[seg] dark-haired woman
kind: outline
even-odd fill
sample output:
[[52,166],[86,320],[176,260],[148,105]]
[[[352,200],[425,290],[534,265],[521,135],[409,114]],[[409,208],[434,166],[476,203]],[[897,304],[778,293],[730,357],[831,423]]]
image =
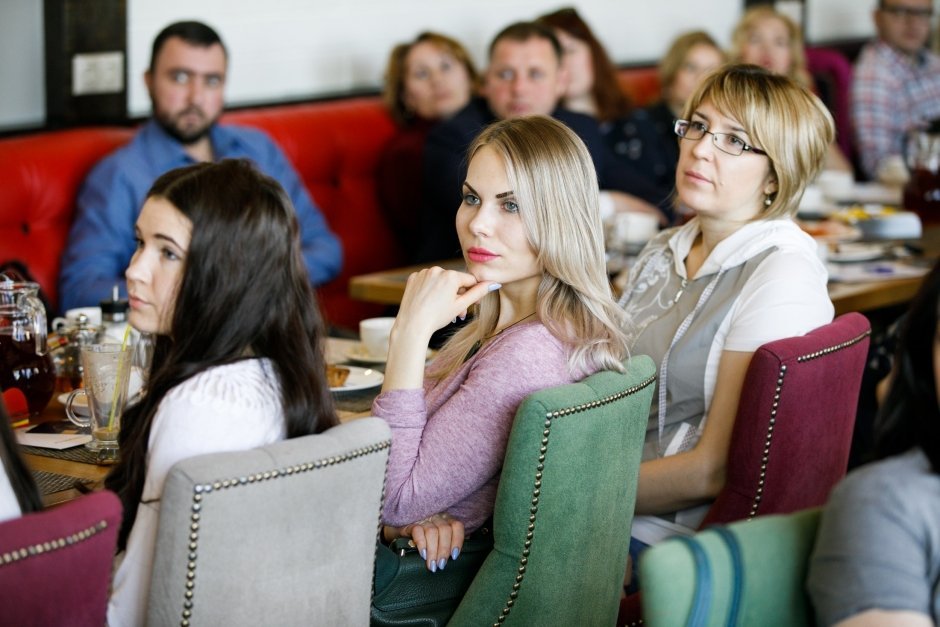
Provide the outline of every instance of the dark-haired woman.
[[163,485],[170,467],[182,459],[207,453],[250,449],[284,439],[320,432],[336,423],[335,414],[324,375],[321,320],[303,263],[294,208],[278,183],[254,169],[247,161],[228,160],[177,169],[159,177],[150,190],[135,227],[137,247],[127,272],[131,324],[137,329],[157,336],[146,396],[128,411],[120,438],[122,460],[105,484],[123,499],[124,519],[119,537],[119,558],[108,615],[110,625],[140,625],[144,620]]
[[395,46],[390,55],[386,71],[383,98],[391,116],[398,126],[397,132],[383,149],[376,170],[377,193],[383,210],[403,250],[410,254],[419,247],[418,209],[421,205],[422,167],[425,141],[432,127],[442,120],[452,117],[468,104],[477,84],[477,72],[469,54],[459,42],[445,35],[433,32],[423,32],[412,41]]
[[0,522],[43,509],[40,496],[31,474],[17,451],[17,446],[5,405],[0,398],[0,467],[3,471],[0,475]]
[[890,390],[879,414],[875,437],[875,462],[855,470],[835,489],[824,512],[811,561],[807,584],[820,625],[836,624],[847,627],[880,626],[928,626],[940,623],[940,410],[937,403],[940,386],[940,264],[929,275],[905,319],[900,336]]

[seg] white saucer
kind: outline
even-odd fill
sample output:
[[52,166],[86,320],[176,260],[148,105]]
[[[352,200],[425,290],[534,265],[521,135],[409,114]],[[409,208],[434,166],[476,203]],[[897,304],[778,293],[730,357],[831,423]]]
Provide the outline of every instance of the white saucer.
[[387,360],[387,356],[376,356],[371,354],[362,343],[356,343],[349,348],[345,354],[347,358],[358,362],[372,364],[384,364]]
[[828,260],[841,263],[870,261],[881,258],[885,253],[885,249],[884,245],[878,244],[854,243],[840,245],[839,250],[829,252],[828,256]]
[[381,385],[384,380],[384,375],[380,372],[374,369],[343,365],[342,368],[348,368],[350,372],[343,386],[329,388],[333,392],[343,392],[368,389]]
[[[90,410],[87,403],[87,396],[83,394],[77,395],[72,405],[73,410],[77,415],[84,416],[90,416]],[[68,399],[70,392],[64,392],[57,397],[57,400],[64,406]]]

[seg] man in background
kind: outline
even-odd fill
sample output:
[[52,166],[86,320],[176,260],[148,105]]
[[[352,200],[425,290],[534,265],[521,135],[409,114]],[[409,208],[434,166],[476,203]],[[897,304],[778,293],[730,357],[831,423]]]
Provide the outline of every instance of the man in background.
[[863,48],[856,63],[852,93],[852,111],[861,166],[866,176],[877,179],[879,170],[889,157],[903,157],[906,152],[906,139],[908,131],[926,128],[930,121],[940,118],[940,58],[926,49],[933,13],[932,0],[880,0],[873,14],[878,37]]
[[613,190],[602,194],[602,205],[608,215],[614,211],[639,211],[650,212],[667,219],[660,211],[669,211],[669,196],[608,153],[596,121],[591,117],[560,108],[558,104],[566,88],[568,78],[562,66],[562,49],[552,30],[538,23],[520,22],[506,27],[494,39],[489,48],[489,65],[485,74],[482,98],[475,98],[452,118],[441,123],[429,133],[424,154],[421,244],[414,261],[427,262],[459,256],[460,250],[455,227],[455,214],[461,202],[461,190],[467,171],[466,150],[483,128],[494,121],[533,114],[549,115],[567,125],[584,141],[594,161],[601,190]]
[[201,22],[177,22],[164,28],[154,40],[150,66],[143,76],[152,102],[152,118],[141,127],[131,142],[100,161],[86,179],[78,197],[76,215],[63,256],[60,283],[62,309],[96,305],[111,295],[114,284],[125,294],[124,273],[135,250],[134,226],[145,197],[154,180],[169,170],[199,162],[245,157],[284,187],[297,213],[305,262],[312,285],[322,284],[339,274],[342,258],[341,247],[286,157],[270,138],[258,130],[217,124],[224,107],[224,90],[227,68],[227,52],[217,32]]

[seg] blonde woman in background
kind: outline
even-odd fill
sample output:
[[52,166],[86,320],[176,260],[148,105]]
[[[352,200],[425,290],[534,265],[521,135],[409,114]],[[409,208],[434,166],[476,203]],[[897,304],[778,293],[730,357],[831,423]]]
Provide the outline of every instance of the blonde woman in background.
[[[431,268],[410,275],[392,332],[383,389],[371,409],[391,425],[393,445],[389,462],[384,513],[386,539],[411,536],[432,572],[442,568],[460,553],[464,531],[473,532],[492,515],[502,462],[515,413],[523,398],[540,389],[570,383],[602,369],[622,370],[626,353],[622,311],[612,299],[604,261],[604,245],[598,205],[598,186],[593,162],[583,142],[567,126],[543,115],[499,121],[484,129],[468,150],[469,165],[455,222],[467,270],[463,272]],[[474,318],[448,341],[429,367],[424,368],[430,335],[470,310]]]
[[[748,63],[761,66],[772,72],[789,77],[805,88],[814,90],[813,79],[807,67],[804,45],[801,29],[792,19],[768,5],[761,5],[749,9],[743,16],[732,33],[731,61]],[[853,172],[852,165],[834,141],[829,148],[823,169]]]
[[634,163],[661,186],[671,190],[675,183],[675,171],[679,155],[679,145],[674,132],[674,120],[680,117],[685,104],[705,75],[723,65],[726,60],[725,54],[711,36],[703,31],[694,31],[678,36],[658,65],[661,88],[661,99],[651,106],[634,111],[632,115],[621,121],[608,135],[611,146],[615,154]]
[[421,205],[422,171],[424,144],[430,129],[441,120],[450,118],[466,106],[477,87],[478,77],[476,69],[465,48],[458,41],[439,33],[423,32],[414,41],[397,45],[391,52],[386,71],[383,99],[398,129],[381,153],[377,168],[377,188],[380,204],[404,251],[416,250],[418,233],[417,212]]

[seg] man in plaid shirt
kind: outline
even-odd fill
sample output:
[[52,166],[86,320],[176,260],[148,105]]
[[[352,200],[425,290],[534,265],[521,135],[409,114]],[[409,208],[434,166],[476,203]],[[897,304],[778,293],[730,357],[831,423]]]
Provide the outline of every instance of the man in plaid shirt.
[[931,120],[940,118],[940,58],[925,48],[930,32],[933,9],[932,0],[880,0],[873,14],[879,39],[865,45],[856,63],[852,94],[854,123],[858,150],[863,171],[869,178],[876,178],[880,164],[889,156],[903,156],[906,151],[906,135],[911,129],[925,128]]

